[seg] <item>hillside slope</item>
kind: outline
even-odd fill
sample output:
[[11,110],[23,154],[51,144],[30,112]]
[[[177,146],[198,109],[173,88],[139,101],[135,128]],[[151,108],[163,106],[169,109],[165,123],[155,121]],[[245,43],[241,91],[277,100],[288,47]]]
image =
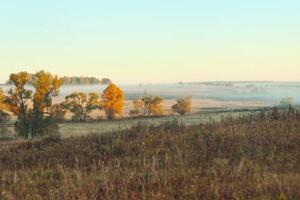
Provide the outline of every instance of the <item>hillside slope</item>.
[[300,124],[299,120],[288,118],[277,120],[259,119],[255,116],[246,119],[226,120],[219,123],[187,127],[174,122],[157,127],[142,125],[127,130],[105,135],[94,135],[64,139],[57,137],[46,138],[42,140],[13,145],[0,151],[0,199],[233,199],[279,199],[300,199]]

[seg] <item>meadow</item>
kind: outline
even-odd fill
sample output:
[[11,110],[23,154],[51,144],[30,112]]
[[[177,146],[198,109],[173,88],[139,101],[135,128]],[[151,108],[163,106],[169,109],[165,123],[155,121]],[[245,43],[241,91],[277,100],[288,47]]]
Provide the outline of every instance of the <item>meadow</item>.
[[[75,122],[71,120],[66,120],[62,122],[58,123],[60,136],[64,138],[71,137],[81,136],[90,134],[94,133],[101,134],[109,133],[120,130],[123,130],[139,124],[145,124],[158,125],[167,122],[171,122],[175,120],[185,124],[186,125],[193,125],[207,123],[211,121],[219,121],[223,118],[229,116],[235,116],[251,114],[251,113],[263,110],[269,108],[265,107],[247,107],[225,108],[221,107],[217,108],[207,107],[209,108],[202,108],[200,113],[200,109],[194,108],[192,113],[188,115],[182,116],[174,115],[167,115],[159,117],[132,117],[128,116],[122,119],[112,121],[110,120],[106,120],[103,118],[97,119],[95,118],[89,121],[85,122]],[[23,138],[18,138],[16,134],[14,124],[16,120],[9,120],[11,121],[0,124],[0,128],[2,128],[2,134],[0,134],[0,141],[21,140]],[[93,116],[98,116],[96,111]]]
[[122,130],[107,134],[94,134],[78,137],[62,138],[57,135],[33,141],[15,142],[0,149],[0,199],[118,199],[300,199],[300,113],[271,113],[246,114],[238,117],[227,117],[217,122],[211,122],[200,125],[186,125],[178,121],[168,122],[155,126],[147,124],[141,124]]

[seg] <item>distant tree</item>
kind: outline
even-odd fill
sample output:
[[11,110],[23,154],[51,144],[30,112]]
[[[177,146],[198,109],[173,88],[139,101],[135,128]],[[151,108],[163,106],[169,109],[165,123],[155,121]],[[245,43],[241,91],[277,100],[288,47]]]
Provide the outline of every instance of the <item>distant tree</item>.
[[149,116],[152,115],[156,115],[156,116],[164,114],[163,113],[162,105],[163,101],[163,98],[158,96],[152,97],[154,96],[144,96],[146,97],[142,97],[141,99],[144,105],[144,113]]
[[65,100],[64,105],[66,109],[70,111],[74,114],[73,119],[73,120],[86,121],[89,117],[90,112],[91,112],[96,109],[101,109],[101,103],[99,95],[96,93],[91,93],[87,95],[87,94],[80,92],[75,92],[65,97]]
[[162,115],[163,113],[162,105],[163,101],[163,98],[158,96],[152,97],[154,96],[143,96],[145,97],[140,97],[136,98],[133,102],[134,110],[131,112],[134,114],[139,114],[141,113],[148,116],[153,115],[157,115],[155,116]]
[[191,98],[189,97],[183,97],[185,98],[181,98],[177,99],[177,103],[171,107],[173,111],[178,113],[183,116],[184,115],[191,112],[191,104],[192,106]]
[[103,105],[103,109],[104,109],[108,119],[114,119],[117,114],[121,115],[123,113],[124,99],[124,94],[122,90],[115,85],[115,84],[112,83],[108,85],[108,86],[103,92],[102,97]]
[[107,85],[111,83],[112,83],[110,79],[108,78],[102,78],[100,81],[101,84]]
[[[82,77],[84,76],[78,77],[75,76],[69,77],[66,76],[61,78],[61,84],[64,85],[80,85],[97,84],[108,84],[111,82],[110,79],[106,78],[101,79],[101,80],[97,78],[93,77]],[[34,82],[36,78],[36,74],[33,74],[27,73],[28,75],[28,80],[27,84],[32,85]],[[11,79],[7,81],[6,84],[10,84],[10,85],[14,84],[12,80]]]
[[[57,95],[61,84],[60,80],[55,76],[53,76],[49,73],[41,71],[34,75],[34,79],[32,80],[32,84],[35,90],[33,97],[32,95],[32,91],[27,89],[25,87],[29,82],[30,75],[26,72],[22,72],[10,75],[10,80],[15,86],[9,90],[7,95],[4,101],[10,111],[17,116],[17,121],[15,126],[17,133],[21,136],[28,138],[45,135],[49,133],[58,128],[52,112],[50,112],[52,109],[52,98]],[[28,108],[30,103],[32,104],[32,108]]]

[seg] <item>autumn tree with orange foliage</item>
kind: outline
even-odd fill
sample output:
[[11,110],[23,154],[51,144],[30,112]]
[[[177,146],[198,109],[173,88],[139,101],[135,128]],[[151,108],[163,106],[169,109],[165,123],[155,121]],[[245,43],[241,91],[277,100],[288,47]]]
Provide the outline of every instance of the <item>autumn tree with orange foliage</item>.
[[191,111],[192,102],[191,101],[191,97],[183,97],[185,98],[181,98],[177,99],[177,103],[172,106],[172,110],[175,112],[179,113],[182,116],[186,114],[186,113],[190,113]]
[[116,84],[111,83],[103,92],[102,97],[102,103],[103,109],[104,109],[108,119],[115,119],[116,115],[122,115],[123,111],[124,101],[124,94],[122,90],[115,85]]
[[[34,95],[33,92],[25,87],[29,82],[30,75],[26,72],[20,72],[16,74],[11,74],[10,79],[14,86],[14,87],[9,90],[7,95],[4,100],[5,105],[7,105],[9,111],[16,115],[18,119],[15,126],[17,133],[21,136],[28,138],[39,136],[41,136],[50,132],[49,129],[57,126],[53,116],[55,116],[52,112],[52,98],[58,94],[59,89],[61,85],[61,81],[55,76],[53,76],[47,72],[41,71],[36,73],[35,78],[32,84],[35,89]],[[30,108],[29,105],[33,105]]]
[[61,80],[57,76],[53,76],[50,72],[40,71],[35,74],[35,78],[33,82],[33,87],[35,88],[35,92],[32,99],[33,103],[33,110],[31,118],[32,124],[31,130],[33,138],[38,135],[50,134],[58,129],[53,113],[49,112],[52,110],[53,103],[52,105],[52,98],[58,95],[61,84]]
[[31,99],[32,91],[29,90],[25,88],[30,78],[28,73],[26,72],[18,72],[20,73],[12,74],[10,76],[10,80],[13,84],[15,86],[8,91],[8,95],[5,97],[4,101],[7,106],[9,111],[13,113],[17,118],[18,119],[15,125],[15,128],[19,136],[27,137],[30,131],[29,114],[30,111],[29,106],[29,102]]
[[96,93],[89,93],[88,95],[85,93],[79,92],[75,92],[65,97],[65,101],[63,103],[65,108],[70,111],[74,114],[72,119],[74,120],[85,121],[89,118],[91,117],[89,115],[93,110],[97,109],[101,109],[101,103],[100,96]]
[[163,98],[158,96],[146,96],[142,97],[139,97],[134,100],[133,103],[135,111],[133,112],[137,114],[142,113],[147,116],[152,116],[150,115],[158,116],[163,114],[163,107],[162,109]]
[[39,71],[41,72],[37,72],[35,76],[35,80],[33,82],[33,87],[35,88],[35,92],[33,96],[34,109],[42,113],[44,113],[46,109],[51,107],[52,105],[52,97],[54,97],[58,95],[59,89],[61,85],[61,80],[56,76],[52,76],[51,73],[43,71]]

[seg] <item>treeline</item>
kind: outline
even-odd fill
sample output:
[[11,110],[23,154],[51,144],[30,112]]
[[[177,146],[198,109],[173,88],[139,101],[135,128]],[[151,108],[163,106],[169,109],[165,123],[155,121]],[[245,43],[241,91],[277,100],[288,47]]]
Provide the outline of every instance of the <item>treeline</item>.
[[[107,85],[111,83],[111,80],[108,78],[104,78],[100,79],[93,77],[85,77],[83,76],[79,77],[73,76],[71,77],[65,76],[60,78],[62,86],[63,85],[87,85],[98,84],[102,84]],[[28,84],[33,85],[35,81],[37,75],[28,73],[29,78],[28,83]],[[12,80],[10,79],[5,83],[11,85],[13,85],[14,84]]]
[[61,78],[61,80],[63,85],[85,85],[100,84],[104,84],[106,85],[111,83],[111,80],[107,78],[97,79],[99,78],[91,77],[67,77],[65,76]]

